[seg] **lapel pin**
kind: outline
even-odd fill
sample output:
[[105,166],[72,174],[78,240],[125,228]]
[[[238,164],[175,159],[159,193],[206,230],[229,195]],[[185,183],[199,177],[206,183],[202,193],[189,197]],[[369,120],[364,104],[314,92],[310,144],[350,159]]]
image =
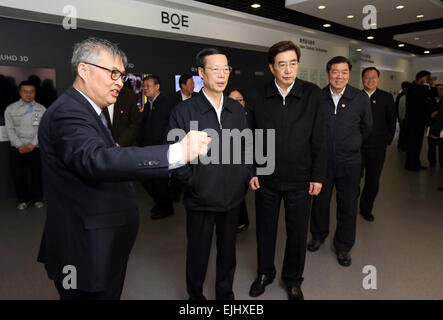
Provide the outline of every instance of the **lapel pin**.
[[124,110],[121,110],[120,113],[123,114],[124,112]]
[[344,104],[341,105],[343,109],[344,108],[347,106]]
[[373,100],[373,103],[376,103],[376,100]]

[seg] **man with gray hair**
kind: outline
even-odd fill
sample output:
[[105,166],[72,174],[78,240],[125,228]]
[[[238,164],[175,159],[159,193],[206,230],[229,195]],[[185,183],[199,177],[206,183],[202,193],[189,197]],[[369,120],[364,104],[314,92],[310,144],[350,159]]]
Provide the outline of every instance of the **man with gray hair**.
[[47,215],[38,260],[44,263],[50,279],[54,281],[61,299],[76,300],[113,300],[121,297],[128,259],[138,231],[138,209],[133,186],[129,181],[140,178],[168,176],[168,170],[179,167],[201,155],[206,155],[209,139],[205,133],[192,131],[176,144],[144,147],[118,147],[111,136],[102,110],[116,101],[125,79],[126,55],[114,44],[102,39],[90,38],[75,45],[71,63],[75,78],[73,86],[56,100],[42,118],[38,134],[42,156],[44,188],[47,202]]

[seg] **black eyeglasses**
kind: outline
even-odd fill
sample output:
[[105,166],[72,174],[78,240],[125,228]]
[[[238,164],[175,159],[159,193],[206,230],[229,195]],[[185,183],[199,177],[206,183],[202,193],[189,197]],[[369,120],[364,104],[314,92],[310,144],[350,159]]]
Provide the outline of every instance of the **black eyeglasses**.
[[125,82],[128,78],[129,76],[126,74],[121,72],[121,71],[114,69],[109,69],[105,67],[102,67],[102,66],[87,62],[83,62],[83,63],[91,65],[108,71],[111,72],[111,79],[115,81],[116,81],[121,77],[123,82]]

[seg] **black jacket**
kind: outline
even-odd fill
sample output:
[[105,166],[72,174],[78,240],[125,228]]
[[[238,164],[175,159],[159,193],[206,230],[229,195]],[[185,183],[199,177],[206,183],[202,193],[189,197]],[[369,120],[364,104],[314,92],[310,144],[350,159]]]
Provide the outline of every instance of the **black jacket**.
[[328,158],[329,165],[334,164],[356,164],[361,163],[361,153],[362,143],[369,135],[372,129],[373,122],[370,104],[367,94],[349,85],[347,85],[343,94],[336,107],[333,101],[330,91],[329,85],[322,89],[323,105],[325,112]]
[[413,128],[423,128],[430,122],[431,108],[433,103],[432,99],[436,96],[436,88],[430,88],[425,85],[419,85],[414,81],[408,89],[406,96],[406,120],[408,127]]
[[[175,105],[176,105],[183,101],[182,99],[181,90],[178,91],[173,94],[171,101],[172,100],[174,104]],[[190,95],[194,96],[198,94],[199,93],[194,92]]]
[[440,100],[438,104],[438,113],[433,124],[430,129],[430,133],[435,136],[438,137],[440,137],[440,131],[442,131],[443,129],[443,98],[440,98]]
[[143,113],[140,132],[139,145],[142,146],[158,145],[166,143],[166,137],[169,119],[173,107],[173,103],[164,95],[161,92],[156,99],[155,98],[151,111],[149,102],[146,103],[144,108]]
[[324,114],[321,103],[321,91],[319,86],[296,78],[294,85],[284,101],[273,81],[262,87],[257,89],[252,93],[247,105],[248,117],[251,128],[258,129],[275,129],[275,154],[267,149],[266,131],[264,142],[264,152],[267,157],[275,157],[275,171],[270,175],[259,175],[260,184],[280,190],[300,190],[307,189],[310,182],[324,182],[326,171],[326,156]]
[[142,118],[142,114],[137,105],[137,97],[133,91],[127,88],[123,87],[114,106],[113,119],[111,127],[111,131],[115,141],[122,147],[136,145],[140,130],[140,126]]
[[[396,126],[396,120],[397,114],[393,96],[389,93],[380,89],[376,89],[370,97],[371,108],[373,121],[373,128],[368,138],[363,142],[363,148],[382,148],[391,144],[395,134]],[[362,92],[367,95],[365,91]]]
[[[231,210],[237,206],[244,200],[245,188],[252,175],[242,160],[242,164],[233,164],[233,153],[234,145],[231,138],[230,149],[230,164],[222,164],[222,145],[230,142],[223,137],[221,129],[237,129],[241,131],[247,128],[245,111],[239,103],[225,96],[224,99],[220,125],[214,108],[201,91],[198,95],[180,103],[173,109],[169,123],[169,130],[177,128],[182,129],[186,134],[191,130],[190,121],[198,121],[198,130],[212,129],[216,131],[219,138],[218,163],[203,164],[199,161],[195,164],[190,164],[173,171],[173,176],[183,182],[186,186],[184,196],[184,205],[187,209],[219,212]],[[214,154],[215,143],[216,138],[214,137],[209,147],[208,158]]]

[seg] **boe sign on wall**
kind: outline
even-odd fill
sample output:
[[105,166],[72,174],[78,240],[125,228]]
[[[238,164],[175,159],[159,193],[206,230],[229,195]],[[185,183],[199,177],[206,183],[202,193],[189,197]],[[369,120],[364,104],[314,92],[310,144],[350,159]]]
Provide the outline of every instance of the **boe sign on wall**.
[[180,15],[176,13],[171,14],[165,11],[161,11],[162,24],[166,24],[171,25],[171,28],[174,29],[180,30],[181,27],[188,28],[189,28],[189,16],[185,15]]

